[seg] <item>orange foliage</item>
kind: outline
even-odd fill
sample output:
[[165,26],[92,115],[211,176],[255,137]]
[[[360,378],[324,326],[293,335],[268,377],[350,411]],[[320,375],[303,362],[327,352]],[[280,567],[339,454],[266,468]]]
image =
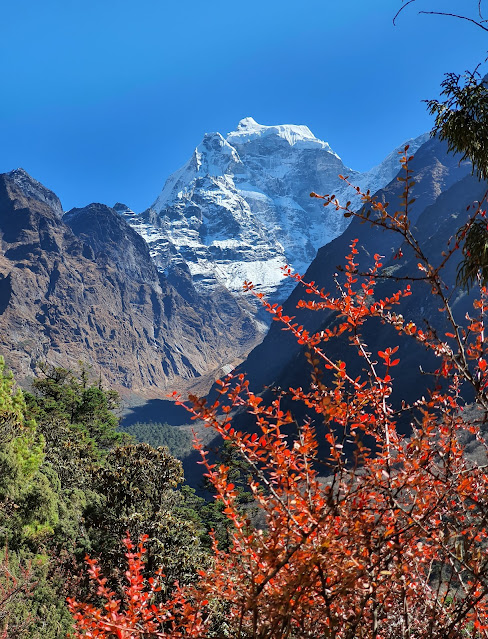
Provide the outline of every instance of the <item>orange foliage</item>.
[[177,587],[171,599],[163,604],[154,604],[154,595],[160,591],[158,579],[159,573],[147,580],[143,577],[144,561],[146,550],[144,543],[148,540],[148,536],[143,536],[136,548],[128,536],[123,542],[127,550],[126,555],[127,560],[126,583],[123,600],[119,599],[116,593],[107,586],[107,579],[103,577],[97,561],[87,557],[88,573],[98,598],[102,598],[105,602],[102,608],[68,598],[68,604],[76,625],[75,637],[89,637],[103,639],[135,639],[141,637],[170,637],[176,639],[180,637],[202,637],[202,627],[199,606],[207,602],[189,604]]
[[[423,330],[394,310],[411,291],[409,285],[386,299],[375,299],[375,290],[382,266],[379,254],[366,278],[359,278],[356,241],[346,259],[345,279],[336,298],[287,270],[286,274],[304,285],[312,298],[299,304],[310,309],[330,309],[342,321],[334,328],[312,334],[256,293],[269,312],[308,349],[313,381],[307,388],[289,389],[293,400],[302,403],[326,425],[327,473],[318,474],[316,433],[310,420],[297,424],[278,395],[269,405],[251,391],[243,374],[220,381],[219,399],[212,404],[192,396],[189,410],[238,449],[254,473],[250,488],[266,522],[253,528],[238,503],[236,487],[228,481],[228,467],[210,464],[202,450],[209,477],[233,525],[229,552],[214,547],[214,564],[191,589],[176,589],[175,598],[162,606],[150,607],[152,583],[144,585],[141,575],[142,550],[129,554],[129,584],[124,605],[105,589],[97,564],[90,561],[90,573],[107,603],[104,610],[70,601],[77,625],[77,637],[218,637],[274,639],[297,638],[368,639],[488,637],[488,453],[482,431],[483,421],[467,421],[463,416],[462,383],[472,385],[478,406],[488,410],[488,357],[484,326],[488,297],[484,288],[466,327],[456,324],[441,275],[443,267],[458,249],[448,249],[439,268],[431,265],[411,232],[408,216],[411,182],[407,156],[403,157],[406,172],[403,210],[392,215],[368,193],[363,195],[369,211],[345,212],[400,234],[418,259],[420,273],[439,300],[452,329],[445,340],[430,329]],[[408,438],[397,431],[398,414],[389,401],[399,360],[396,345],[387,345],[376,354],[369,351],[361,332],[366,321],[375,316],[435,353],[440,363],[435,374],[445,382],[414,403],[417,416]],[[328,356],[327,341],[346,335],[364,364],[362,376],[351,377],[346,364]],[[254,415],[257,433],[237,432],[232,425],[232,414],[238,408]],[[475,436],[487,463],[474,463],[465,454],[463,442]],[[225,611],[225,630],[216,631],[213,615],[218,603]],[[323,384],[320,367],[330,371],[332,383]],[[483,212],[480,207],[469,218],[465,230]],[[326,203],[343,209],[334,199],[324,196]],[[292,424],[296,435],[288,436]]]

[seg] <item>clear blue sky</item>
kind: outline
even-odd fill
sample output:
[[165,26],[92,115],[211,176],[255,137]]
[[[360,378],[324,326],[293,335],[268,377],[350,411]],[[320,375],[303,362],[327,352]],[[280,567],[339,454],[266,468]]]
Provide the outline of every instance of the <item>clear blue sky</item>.
[[326,140],[350,167],[360,170],[370,168],[402,141],[429,129],[432,123],[421,100],[436,96],[444,72],[472,69],[487,56],[488,34],[468,23],[449,18],[417,15],[420,9],[451,9],[475,15],[478,0],[417,0],[403,12],[394,28],[391,20],[402,0],[248,0],[244,2],[228,0],[14,0],[2,3],[0,34],[1,90],[0,95],[0,172],[21,166],[59,195],[65,209],[95,201],[111,204],[121,200],[139,212],[153,202],[168,175],[186,161],[206,131],[229,132],[243,117],[252,116],[261,124],[295,123],[308,125],[316,136]]

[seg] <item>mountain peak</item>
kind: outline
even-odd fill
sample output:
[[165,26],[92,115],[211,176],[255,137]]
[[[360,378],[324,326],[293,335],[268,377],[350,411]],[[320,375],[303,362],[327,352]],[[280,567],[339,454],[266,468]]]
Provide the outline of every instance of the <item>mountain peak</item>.
[[36,180],[24,169],[19,167],[6,174],[8,178],[18,186],[25,196],[43,202],[49,206],[60,219],[63,215],[63,211],[61,203],[58,197],[41,183]]
[[208,175],[217,176],[227,173],[238,164],[240,163],[240,158],[235,148],[218,132],[205,133],[202,141],[195,150],[194,154],[189,166],[190,170],[203,175],[208,174]]
[[259,124],[251,117],[246,117],[239,122],[236,130],[229,133],[226,140],[233,145],[240,145],[258,139],[273,137],[286,141],[291,146],[295,146],[299,148],[319,148],[334,153],[327,143],[315,137],[309,128],[305,125],[300,125],[288,124],[267,126]]
[[26,170],[21,167],[18,167],[18,168],[11,171],[7,174],[13,179],[24,179],[28,178],[29,179],[33,179],[28,173]]
[[235,161],[240,161],[235,150],[219,132],[205,133],[202,141],[195,151],[197,154],[202,153],[221,154],[229,156],[234,156]]
[[128,216],[132,216],[136,215],[132,209],[127,205],[124,203],[116,202],[112,207],[119,215],[127,217]]
[[238,124],[237,130],[241,130],[253,128],[261,126],[251,117],[247,117],[242,119],[241,119],[239,123]]

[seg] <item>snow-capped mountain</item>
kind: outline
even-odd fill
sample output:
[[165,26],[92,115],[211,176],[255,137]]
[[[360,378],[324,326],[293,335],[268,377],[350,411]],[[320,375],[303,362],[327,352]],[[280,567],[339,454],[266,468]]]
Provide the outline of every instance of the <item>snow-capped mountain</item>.
[[[121,205],[114,206],[144,238],[159,269],[168,274],[176,266],[187,265],[197,289],[211,291],[224,287],[235,294],[240,294],[244,280],[251,280],[274,301],[284,301],[294,283],[282,277],[280,267],[288,264],[298,271],[304,272],[314,258],[318,249],[342,233],[349,221],[331,208],[324,208],[318,200],[310,198],[310,192],[335,194],[344,201],[351,200],[354,206],[361,205],[358,196],[339,178],[339,174],[345,175],[364,189],[378,190],[394,178],[399,168],[397,152],[393,152],[383,163],[364,174],[347,168],[327,143],[315,137],[308,127],[293,125],[265,126],[245,117],[225,138],[219,133],[206,134],[188,162],[168,178],[161,193],[152,206],[139,216]],[[410,152],[414,152],[425,141],[426,135],[410,142]]]

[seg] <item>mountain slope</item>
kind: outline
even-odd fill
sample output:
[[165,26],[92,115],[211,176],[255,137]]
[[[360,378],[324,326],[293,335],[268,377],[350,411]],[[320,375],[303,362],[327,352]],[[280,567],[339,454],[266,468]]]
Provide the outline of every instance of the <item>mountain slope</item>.
[[[452,216],[449,210],[450,195],[443,196],[459,184],[463,185],[467,203],[480,196],[475,183],[463,182],[472,169],[467,162],[459,163],[459,157],[448,154],[446,145],[433,139],[423,144],[415,155],[411,165],[416,183],[411,194],[416,200],[410,210],[410,218],[414,224],[418,223],[421,238],[427,240],[438,224],[449,237],[459,227],[458,216]],[[305,274],[305,281],[315,281],[319,288],[324,287],[326,291],[335,292],[334,279],[339,267],[344,264],[344,256],[348,254],[351,241],[358,237],[360,268],[366,271],[372,263],[372,257],[375,252],[385,256],[385,264],[393,263],[392,258],[400,243],[400,237],[367,224],[361,225],[358,219],[354,219],[342,235],[321,249]],[[265,386],[275,385],[286,388],[290,385],[301,385],[308,375],[309,368],[301,354],[301,348],[290,334],[282,331],[279,323],[273,323],[263,342],[252,351],[245,362],[238,368],[238,372],[246,372],[250,378],[252,388],[257,392]],[[296,309],[298,301],[306,296],[303,287],[297,287],[283,305],[286,315],[296,316],[298,322],[312,331],[320,330],[333,319],[328,311],[316,312]],[[392,210],[400,209],[400,197],[404,185],[394,179],[388,186],[376,194],[381,202],[389,202]],[[373,340],[384,339],[383,327]],[[438,209],[432,208],[438,201],[443,205]],[[412,297],[412,304],[420,304],[419,299],[415,302]]]
[[[0,275],[0,349],[18,378],[24,380],[33,375],[38,361],[76,368],[78,360],[86,362],[112,386],[148,396],[164,396],[168,390],[185,387],[227,361],[232,362],[253,336],[253,329],[247,315],[230,299],[203,298],[195,291],[187,271],[173,272],[173,283],[159,273],[151,261],[147,245],[113,209],[97,204],[71,211],[61,220],[56,209],[47,203],[57,201],[55,194],[38,196],[39,184],[24,172],[21,185],[15,173],[0,175],[0,228],[1,236]],[[185,297],[176,290],[175,285],[185,293]]]

